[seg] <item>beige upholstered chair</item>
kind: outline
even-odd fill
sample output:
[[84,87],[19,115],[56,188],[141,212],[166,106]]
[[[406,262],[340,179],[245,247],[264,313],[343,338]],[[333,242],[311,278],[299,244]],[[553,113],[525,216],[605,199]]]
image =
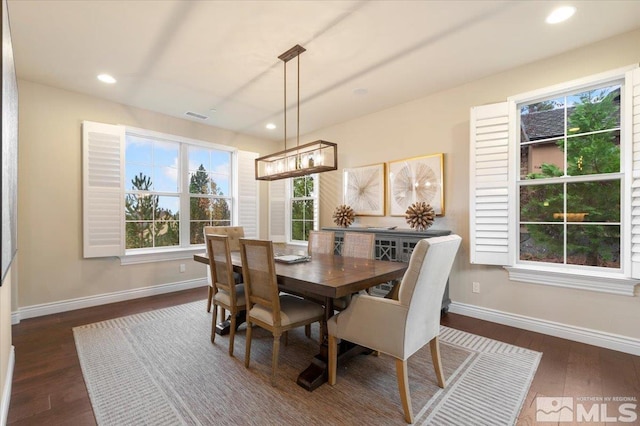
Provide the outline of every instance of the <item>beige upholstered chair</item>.
[[440,323],[441,302],[447,280],[461,240],[457,235],[446,236],[420,240],[415,247],[399,290],[399,300],[380,298],[359,294],[354,297],[347,309],[329,319],[328,323],[329,343],[329,382],[332,386],[336,383],[337,339],[344,339],[394,357],[396,361],[398,386],[406,421],[412,424],[413,418],[408,384],[407,359],[429,342],[433,363],[439,386],[444,388],[445,384],[440,358],[438,339]]
[[[225,235],[229,237],[229,246],[231,251],[240,251],[239,239],[244,237],[244,229],[240,226],[205,226],[203,232],[205,239],[207,234]],[[208,280],[209,286],[207,306],[207,312],[211,311],[213,292],[213,288],[211,276],[209,270],[207,270]],[[224,321],[225,313],[224,308],[221,312],[221,317]]]
[[230,311],[230,323],[229,356],[233,356],[235,332],[236,330],[236,314],[246,308],[244,285],[235,283],[231,260],[230,251],[229,237],[221,235],[205,234],[208,256],[210,260],[209,267],[213,292],[212,300],[215,308],[212,318],[211,338],[212,344],[215,340],[218,308]]
[[343,257],[351,257],[373,259],[375,254],[375,234],[371,233],[349,232],[345,232],[343,239],[342,249],[341,253]]
[[253,324],[268,330],[273,334],[272,373],[271,382],[275,387],[280,341],[280,336],[291,329],[323,320],[324,316],[324,310],[322,306],[295,296],[284,294],[280,295],[277,282],[272,241],[240,239],[244,283],[247,305],[247,319],[245,366],[249,368]]
[[311,257],[314,254],[334,254],[334,246],[335,232],[331,231],[317,231],[311,230],[309,234],[308,247],[308,253]]

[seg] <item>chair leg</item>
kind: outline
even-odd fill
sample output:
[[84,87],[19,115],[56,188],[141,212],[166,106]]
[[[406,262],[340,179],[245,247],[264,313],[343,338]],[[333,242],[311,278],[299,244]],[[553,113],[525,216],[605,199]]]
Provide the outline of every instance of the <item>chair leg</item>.
[[247,319],[246,324],[247,324],[245,340],[246,340],[245,359],[245,367],[247,368],[249,367],[250,359],[251,344],[252,334],[252,325],[248,318]]
[[233,356],[234,349],[234,345],[236,326],[236,315],[232,312],[231,311],[230,329],[229,350],[229,354],[232,358]]
[[273,348],[272,357],[272,373],[271,382],[272,386],[276,387],[276,374],[278,363],[279,352],[280,342],[280,336],[274,334]]
[[212,316],[211,333],[211,342],[215,344],[215,334],[217,322],[218,305],[213,305],[214,311]]
[[329,363],[328,368],[328,381],[331,386],[335,385],[337,376],[337,340],[335,336],[329,334],[328,339],[328,359]]
[[284,345],[287,346],[288,346],[288,331],[286,331],[282,334],[284,335]]
[[305,325],[305,336],[308,338],[312,337],[311,336],[311,326],[312,325],[309,324]]
[[429,342],[430,344],[431,353],[432,357],[432,361],[436,375],[439,387],[443,389],[446,385],[445,379],[443,373],[439,348],[439,341],[437,335]]
[[207,312],[210,312],[211,310],[213,294],[213,288],[214,287],[210,286],[208,288],[208,293],[207,308]]
[[413,423],[413,418],[411,402],[408,383],[407,360],[396,359],[396,368],[398,387],[405,416],[404,416],[406,423]]

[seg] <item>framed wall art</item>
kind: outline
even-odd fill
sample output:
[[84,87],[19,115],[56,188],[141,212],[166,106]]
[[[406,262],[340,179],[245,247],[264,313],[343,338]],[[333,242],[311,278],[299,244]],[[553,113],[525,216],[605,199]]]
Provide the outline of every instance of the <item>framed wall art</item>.
[[343,171],[343,203],[349,205],[354,211],[356,215],[363,216],[385,216],[385,163],[353,168],[345,168]]
[[410,205],[416,202],[424,201],[432,206],[436,214],[440,216],[444,215],[443,153],[389,162],[388,173],[390,216],[403,216]]

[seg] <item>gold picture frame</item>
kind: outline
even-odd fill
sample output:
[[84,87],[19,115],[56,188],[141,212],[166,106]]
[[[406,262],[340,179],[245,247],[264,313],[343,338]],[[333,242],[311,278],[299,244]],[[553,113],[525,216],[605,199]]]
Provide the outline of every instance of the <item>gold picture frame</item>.
[[388,169],[389,207],[391,216],[403,216],[410,205],[416,202],[425,202],[431,205],[438,216],[444,216],[445,211],[444,196],[444,184],[443,175],[444,153],[411,158],[389,162]]
[[357,216],[384,216],[386,207],[385,202],[385,194],[386,168],[384,163],[359,167],[343,169],[343,203],[350,206],[354,211]]

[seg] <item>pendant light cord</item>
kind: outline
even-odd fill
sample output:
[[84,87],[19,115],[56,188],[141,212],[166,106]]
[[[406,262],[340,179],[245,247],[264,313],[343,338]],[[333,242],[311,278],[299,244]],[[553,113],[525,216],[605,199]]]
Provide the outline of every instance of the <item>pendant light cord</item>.
[[287,64],[288,63],[284,62],[284,148],[286,151],[287,147]]

